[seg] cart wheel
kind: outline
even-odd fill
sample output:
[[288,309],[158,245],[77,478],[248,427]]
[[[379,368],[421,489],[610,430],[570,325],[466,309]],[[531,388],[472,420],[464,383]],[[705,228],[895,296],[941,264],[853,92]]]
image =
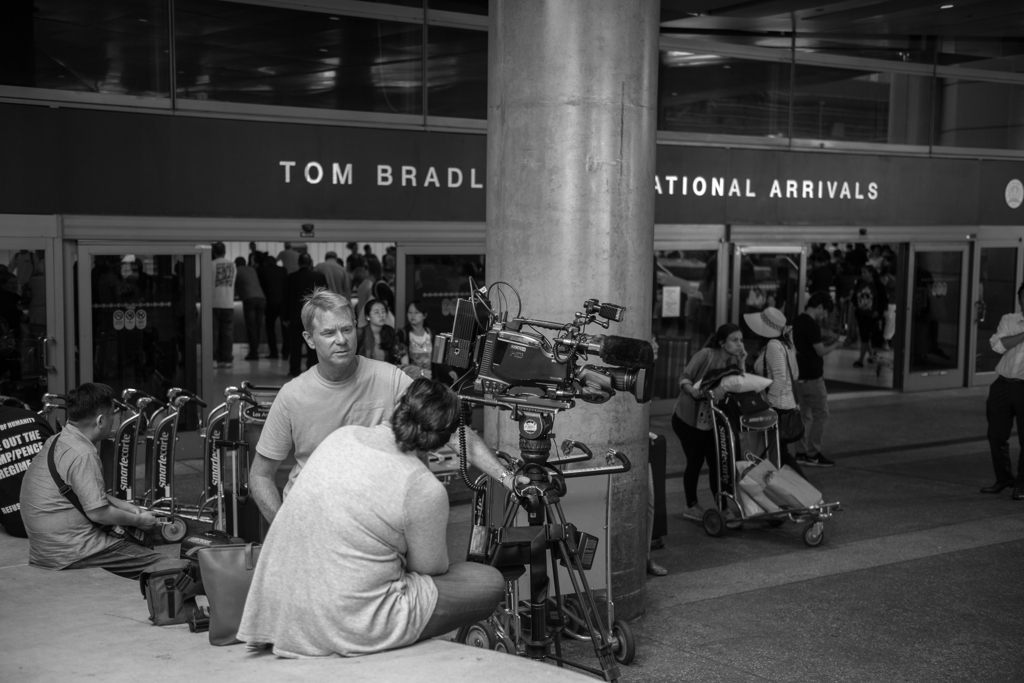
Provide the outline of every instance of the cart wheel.
[[514,655],[518,654],[516,647],[512,640],[506,636],[500,636],[497,640],[493,648],[494,652],[504,653]]
[[175,516],[170,518],[170,522],[160,526],[160,533],[163,539],[168,543],[176,543],[181,541],[185,536],[187,532],[187,525],[184,519]]
[[803,539],[806,545],[810,547],[815,547],[820,545],[824,540],[824,526],[822,521],[809,523],[803,530]]
[[718,537],[722,535],[726,525],[724,516],[720,510],[716,508],[708,508],[702,517],[702,521],[704,529],[709,536]]
[[480,621],[473,624],[460,628],[456,637],[456,641],[473,647],[494,650],[497,642],[497,636],[492,626],[486,621]]
[[612,632],[612,636],[614,640],[614,647],[613,654],[616,661],[621,664],[626,665],[630,664],[635,657],[635,641],[630,627],[624,622],[620,620],[613,621]]
[[571,634],[581,636],[585,636],[589,635],[584,616],[583,607],[579,599],[576,595],[571,595],[564,598],[563,607],[563,611],[565,618],[565,632]]

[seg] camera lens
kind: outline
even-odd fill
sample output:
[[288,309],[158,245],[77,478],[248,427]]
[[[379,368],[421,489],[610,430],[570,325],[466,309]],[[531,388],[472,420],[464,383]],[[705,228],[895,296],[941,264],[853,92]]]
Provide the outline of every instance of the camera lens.
[[638,403],[645,403],[651,401],[653,394],[653,383],[648,376],[648,370],[644,368],[631,369],[621,368],[609,368],[612,381],[612,387],[617,391],[623,391],[632,394]]

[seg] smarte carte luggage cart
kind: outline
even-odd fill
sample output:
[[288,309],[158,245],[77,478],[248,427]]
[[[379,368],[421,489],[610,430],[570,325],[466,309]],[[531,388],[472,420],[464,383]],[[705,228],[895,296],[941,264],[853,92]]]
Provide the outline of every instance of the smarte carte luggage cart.
[[[781,469],[778,417],[774,410],[768,409],[744,414],[730,393],[721,402],[711,400],[712,428],[715,438],[719,474],[718,481],[718,493],[715,505],[705,511],[702,521],[705,532],[712,537],[722,536],[726,528],[738,529],[751,522],[763,522],[772,527],[780,526],[787,521],[803,524],[802,537],[806,546],[815,547],[824,541],[824,521],[842,509],[840,502],[822,503],[804,508],[786,508],[776,511],[748,515],[740,500],[740,485],[736,470],[736,462],[744,453],[752,453],[758,457],[769,458],[776,467]],[[716,381],[702,388],[707,395],[719,383]],[[726,511],[731,511],[734,517],[727,520]]]
[[[224,522],[222,530],[248,541],[261,542],[265,536],[269,526],[249,492],[249,472],[259,438],[273,402],[282,387],[256,385],[243,381],[238,389],[226,396],[227,415],[224,424],[224,438],[218,439],[211,437],[210,444],[220,451],[215,460],[219,468],[218,481],[223,490]],[[231,412],[234,406],[238,406],[236,419],[232,421]]]

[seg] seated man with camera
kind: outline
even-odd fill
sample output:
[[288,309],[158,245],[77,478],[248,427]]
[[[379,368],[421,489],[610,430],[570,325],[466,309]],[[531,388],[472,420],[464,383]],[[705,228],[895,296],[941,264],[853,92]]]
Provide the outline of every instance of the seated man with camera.
[[344,427],[327,436],[306,461],[303,475],[295,481],[266,538],[247,599],[238,637],[252,646],[270,646],[281,657],[347,656],[367,654],[405,646],[489,617],[502,599],[504,584],[500,571],[488,565],[464,562],[449,565],[446,540],[448,505],[446,490],[425,465],[427,453],[447,443],[458,424],[459,398],[439,381],[418,378],[399,399],[390,424]]
[[[105,493],[102,466],[98,452],[99,443],[110,435],[116,421],[113,391],[108,385],[86,383],[66,395],[69,422],[59,434],[50,438],[30,464],[22,483],[21,513],[30,543],[30,565],[53,569],[72,569],[98,567],[125,578],[136,579],[142,572],[159,564],[173,567],[182,564],[152,550],[110,534],[104,527],[133,527],[147,531],[157,527],[158,518],[153,514]],[[63,494],[57,477],[71,489]],[[79,508],[69,496],[76,496]]]
[[[395,365],[358,356],[358,335],[354,313],[350,302],[339,294],[317,286],[306,299],[301,316],[304,341],[316,352],[318,363],[285,385],[278,394],[271,408],[259,440],[250,474],[250,489],[264,517],[272,523],[311,454],[333,431],[346,426],[372,427],[389,421],[400,397],[412,383],[411,379]],[[513,478],[477,434],[466,429],[468,462],[511,488]],[[275,478],[281,463],[293,452],[296,461],[282,495],[277,489]]]

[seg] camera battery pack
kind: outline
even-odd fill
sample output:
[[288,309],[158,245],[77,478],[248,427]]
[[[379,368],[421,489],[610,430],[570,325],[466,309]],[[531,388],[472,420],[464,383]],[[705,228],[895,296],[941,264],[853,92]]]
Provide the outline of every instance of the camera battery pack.
[[475,525],[472,529],[467,556],[467,561],[486,562],[490,539],[490,534],[491,530],[487,527],[480,525]]
[[[574,538],[569,542],[570,546],[575,546],[574,550],[580,561],[583,570],[590,570],[596,556],[599,539],[585,532],[576,531]],[[559,559],[559,563],[563,566],[566,566],[563,559]]]

